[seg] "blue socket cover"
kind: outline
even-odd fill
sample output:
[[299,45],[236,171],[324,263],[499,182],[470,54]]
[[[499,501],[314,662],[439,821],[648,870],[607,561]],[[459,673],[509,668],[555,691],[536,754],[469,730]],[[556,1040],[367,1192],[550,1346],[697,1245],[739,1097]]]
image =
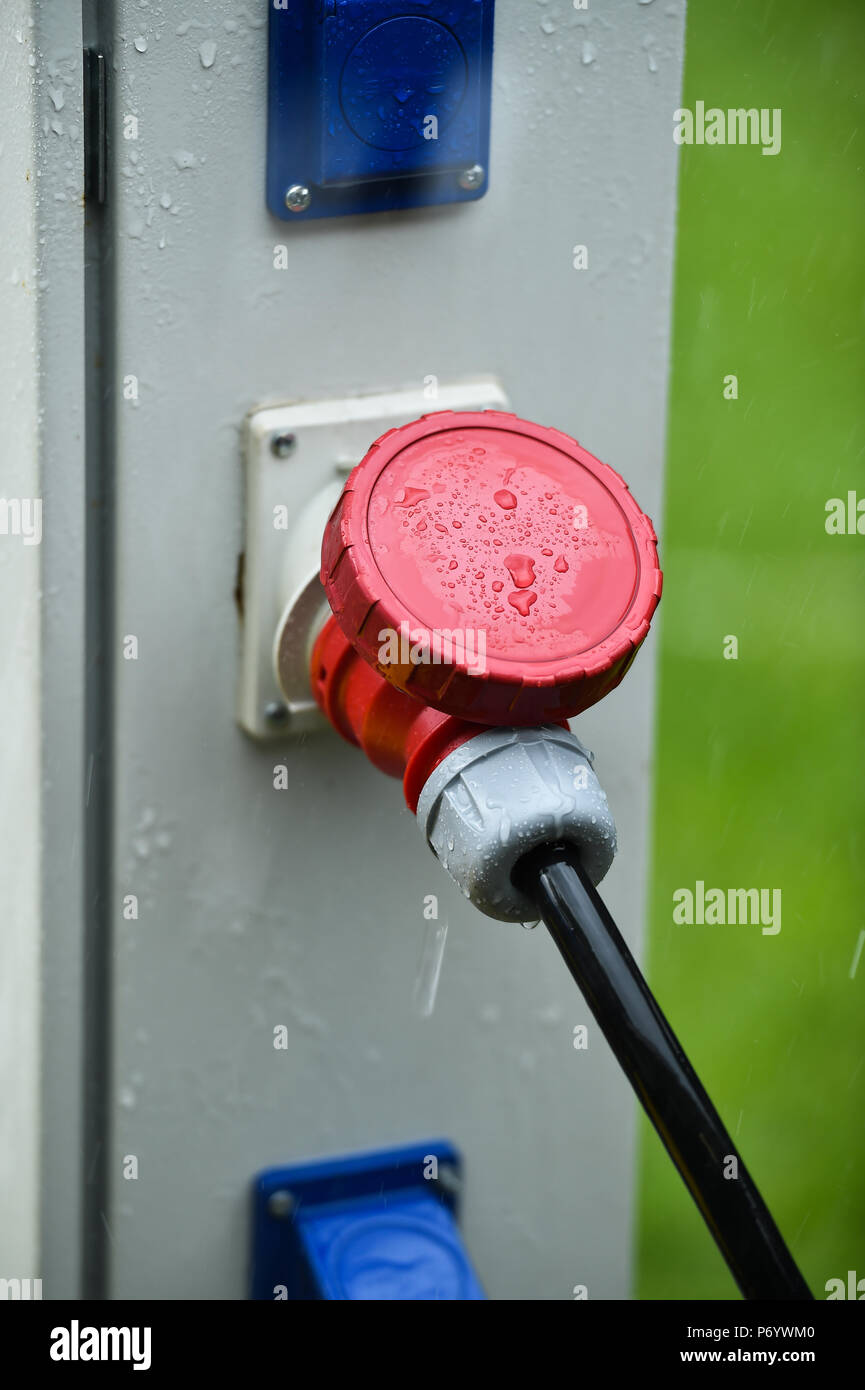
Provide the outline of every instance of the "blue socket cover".
[[259,1175],[253,1186],[253,1238],[251,1296],[253,1300],[432,1301],[478,1301],[486,1298],[460,1238],[456,1220],[456,1184],[460,1169],[458,1153],[444,1140],[398,1149],[269,1170]]
[[486,191],[488,179],[494,0],[287,0],[270,0],[267,199],[270,210],[284,220],[293,221],[479,199]]

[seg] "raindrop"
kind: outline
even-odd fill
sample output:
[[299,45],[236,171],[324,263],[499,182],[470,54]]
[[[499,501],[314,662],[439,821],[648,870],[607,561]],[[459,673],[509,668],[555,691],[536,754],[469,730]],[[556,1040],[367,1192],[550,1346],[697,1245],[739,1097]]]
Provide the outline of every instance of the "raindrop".
[[395,505],[408,507],[429,498],[430,494],[427,490],[409,487],[405,487],[398,493],[394,499]]
[[526,555],[517,553],[507,557],[505,562],[515,586],[520,589],[527,589],[535,582],[534,561]]
[[528,616],[530,608],[537,600],[537,593],[533,591],[522,590],[518,590],[508,595],[508,602],[524,617]]
[[416,977],[413,998],[416,1011],[423,1017],[430,1017],[434,1010],[443,961],[448,928],[447,919],[442,922],[432,920],[427,923],[424,935],[421,957]]

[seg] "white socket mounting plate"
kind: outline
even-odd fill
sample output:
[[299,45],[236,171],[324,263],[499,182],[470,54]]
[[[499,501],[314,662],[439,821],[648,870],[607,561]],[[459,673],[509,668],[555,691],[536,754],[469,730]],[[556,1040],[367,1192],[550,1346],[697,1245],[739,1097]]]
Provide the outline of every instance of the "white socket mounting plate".
[[[241,618],[240,664],[236,715],[243,730],[257,739],[279,739],[326,726],[309,690],[308,666],[311,647],[329,610],[318,577],[323,529],[348,475],[382,433],[438,410],[509,410],[509,403],[503,388],[493,376],[485,375],[446,384],[427,379],[425,385],[336,399],[291,402],[257,408],[246,417],[243,434],[246,498],[245,546],[238,569],[238,602]],[[277,677],[275,647],[282,641],[282,684]],[[284,658],[288,643],[293,659]]]

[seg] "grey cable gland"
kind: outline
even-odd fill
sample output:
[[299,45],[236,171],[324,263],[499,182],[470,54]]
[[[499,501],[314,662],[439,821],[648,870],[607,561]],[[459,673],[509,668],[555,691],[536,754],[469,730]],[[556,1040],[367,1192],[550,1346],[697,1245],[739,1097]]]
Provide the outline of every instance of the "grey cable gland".
[[537,908],[510,880],[517,861],[532,848],[557,840],[575,843],[593,884],[598,884],[608,871],[616,851],[615,823],[591,763],[591,755],[573,734],[553,724],[527,728],[509,727],[485,730],[459,746],[437,766],[425,784],[417,805],[417,821],[430,847],[464,895],[485,914],[501,921],[526,921],[537,917]]

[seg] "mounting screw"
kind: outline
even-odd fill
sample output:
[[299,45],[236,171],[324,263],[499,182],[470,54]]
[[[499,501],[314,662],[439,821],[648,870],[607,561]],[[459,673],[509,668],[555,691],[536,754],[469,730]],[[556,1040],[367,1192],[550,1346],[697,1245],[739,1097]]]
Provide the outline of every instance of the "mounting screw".
[[274,701],[267,704],[264,710],[264,718],[268,724],[275,726],[281,726],[287,723],[289,718],[289,712],[287,707],[283,703]]
[[300,213],[305,211],[310,207],[312,199],[311,191],[306,185],[294,184],[288,188],[285,194],[285,206],[291,213]]
[[452,1164],[440,1163],[438,1170],[438,1174],[435,1182],[443,1191],[452,1196],[458,1195],[462,1186],[460,1174]]
[[280,433],[272,436],[270,445],[272,453],[277,457],[283,459],[289,457],[295,452],[297,445],[297,440],[295,435],[291,433]]
[[480,164],[476,164],[467,168],[460,173],[458,177],[458,183],[461,189],[468,191],[474,191],[481,187],[485,180],[486,176],[485,169]]
[[281,1189],[273,1192],[268,1199],[267,1206],[269,1215],[276,1220],[285,1220],[293,1212],[295,1205],[295,1198],[289,1190]]

